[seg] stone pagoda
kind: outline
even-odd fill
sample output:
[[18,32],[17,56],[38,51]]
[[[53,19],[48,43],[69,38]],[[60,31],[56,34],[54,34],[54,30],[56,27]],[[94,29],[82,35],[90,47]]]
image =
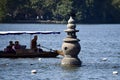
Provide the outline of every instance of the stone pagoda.
[[64,54],[64,58],[62,59],[61,64],[63,66],[81,66],[81,62],[79,58],[78,59],[78,55],[81,49],[81,47],[79,43],[79,41],[81,40],[77,39],[76,32],[78,32],[80,31],[75,29],[76,27],[75,21],[74,20],[72,16],[71,15],[69,21],[68,19],[67,29],[64,31],[67,33],[67,37],[62,41],[64,41],[62,45],[62,50]]

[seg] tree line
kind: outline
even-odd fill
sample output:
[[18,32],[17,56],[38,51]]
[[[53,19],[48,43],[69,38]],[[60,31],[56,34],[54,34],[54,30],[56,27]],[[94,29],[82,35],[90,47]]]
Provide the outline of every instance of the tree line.
[[120,0],[0,0],[0,22],[10,22],[20,20],[46,20],[63,21],[67,21],[69,18],[69,14],[72,12],[74,12],[76,16],[76,22],[79,23],[120,23]]

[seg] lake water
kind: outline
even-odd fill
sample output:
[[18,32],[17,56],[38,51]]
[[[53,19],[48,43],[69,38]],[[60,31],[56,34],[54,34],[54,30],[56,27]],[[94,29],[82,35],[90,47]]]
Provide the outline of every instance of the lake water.
[[[106,24],[108,25],[77,25],[76,29],[80,30],[78,31],[77,36],[81,41],[79,42],[81,46],[81,51],[78,55],[82,62],[82,67],[72,68],[63,68],[60,64],[61,61],[63,57],[62,56],[58,56],[58,58],[42,58],[40,61],[39,58],[20,58],[16,59],[4,58],[0,58],[0,80],[120,80],[120,26],[119,24],[115,25],[111,24]],[[66,24],[0,24],[0,31],[59,31],[62,33],[58,34],[50,34],[44,35],[46,34],[39,34],[38,37],[39,37],[38,42],[39,43],[44,46],[51,49],[57,50],[61,49],[61,47],[63,40],[66,36],[66,34],[64,31],[66,28]],[[21,45],[22,44],[27,45],[27,48],[31,47],[30,46],[30,41],[33,36],[34,35],[23,34],[21,35],[0,35],[0,50],[4,49],[10,40],[19,40]],[[32,74],[30,70],[36,70],[37,72],[36,74]],[[113,74],[114,70],[118,72],[118,74]],[[107,60],[102,60],[102,59],[106,59]]]

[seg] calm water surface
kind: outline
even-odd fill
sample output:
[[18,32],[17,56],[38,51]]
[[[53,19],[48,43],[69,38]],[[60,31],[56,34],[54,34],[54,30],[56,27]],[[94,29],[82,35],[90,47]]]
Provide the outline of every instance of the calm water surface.
[[[77,25],[77,29],[80,31],[77,33],[77,37],[81,40],[80,43],[82,48],[80,54],[78,55],[82,62],[82,67],[76,68],[64,68],[60,66],[60,62],[62,58],[62,56],[58,56],[58,58],[42,58],[40,61],[39,58],[20,58],[16,59],[4,58],[0,58],[0,80],[120,80],[120,25],[113,25],[107,24],[109,25]],[[66,36],[66,33],[63,31],[66,29],[66,25],[64,24],[15,24],[0,24],[0,31],[59,31],[62,33],[60,34],[46,34],[48,35],[43,34],[39,34],[38,37],[39,37],[38,42],[42,45],[55,50],[61,49],[61,47],[63,40]],[[4,49],[6,45],[8,45],[9,40],[19,40],[21,44],[27,45],[27,48],[31,47],[30,46],[30,41],[33,36],[33,35],[24,34],[22,35],[0,35],[0,50]],[[37,74],[31,74],[31,70],[35,70],[33,69],[37,70]],[[113,71],[118,71],[118,74],[116,75],[113,74]],[[106,61],[101,60],[104,58],[108,58],[107,59]]]

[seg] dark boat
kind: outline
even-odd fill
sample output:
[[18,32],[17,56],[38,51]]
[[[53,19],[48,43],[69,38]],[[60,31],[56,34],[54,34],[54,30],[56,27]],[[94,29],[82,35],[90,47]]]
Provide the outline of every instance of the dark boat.
[[[47,58],[54,58],[58,56],[59,54],[56,49],[56,52],[55,50],[51,51],[45,51],[39,52],[35,52],[30,49],[18,49],[20,50],[16,50],[16,53],[8,52],[0,51],[0,58],[32,58],[36,57]],[[60,32],[56,31],[0,31],[0,35],[14,35],[29,34],[31,35],[36,34],[60,34]]]
[[44,58],[54,58],[58,56],[59,54],[55,51],[45,51],[39,52],[35,52],[29,49],[26,49],[22,50],[17,50],[16,53],[10,53],[2,51],[0,51],[0,58],[33,58],[37,57]]

